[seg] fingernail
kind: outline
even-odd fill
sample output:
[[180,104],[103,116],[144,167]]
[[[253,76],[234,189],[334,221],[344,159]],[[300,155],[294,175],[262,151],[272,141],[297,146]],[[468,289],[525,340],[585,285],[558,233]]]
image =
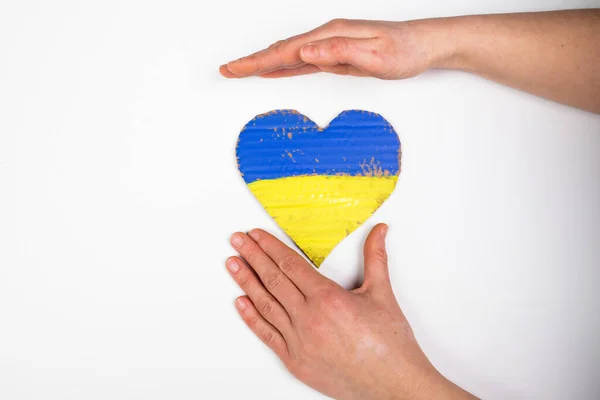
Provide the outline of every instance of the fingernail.
[[388,230],[388,226],[385,224],[384,224],[381,229],[380,233],[383,238],[385,238],[387,234]]
[[227,63],[223,66],[229,74],[234,75],[229,78],[235,78],[235,79],[243,77],[243,75],[241,75],[233,71],[232,68],[231,64],[237,61],[239,61],[238,60]]
[[236,307],[240,310],[244,310],[246,307],[246,303],[244,299],[240,298],[238,298],[235,302]]
[[238,272],[240,268],[239,263],[233,258],[231,258],[226,261],[226,266],[229,271],[233,274],[237,273]]
[[309,44],[304,46],[301,48],[301,57],[307,60],[316,60],[318,57],[318,52],[316,46],[312,45],[313,44]]
[[259,232],[256,230],[252,230],[249,232],[249,236],[255,241],[258,242],[259,238]]
[[231,243],[234,248],[238,248],[242,246],[244,242],[244,240],[242,234],[238,233],[235,233],[231,238]]

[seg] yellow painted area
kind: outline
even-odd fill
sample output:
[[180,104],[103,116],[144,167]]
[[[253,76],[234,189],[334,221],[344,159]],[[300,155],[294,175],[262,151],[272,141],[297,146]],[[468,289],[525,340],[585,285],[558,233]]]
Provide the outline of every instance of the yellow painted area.
[[398,176],[329,176],[316,175],[290,177],[252,182],[248,186],[267,211],[292,239],[318,267],[337,244],[358,227],[389,197],[395,186]]

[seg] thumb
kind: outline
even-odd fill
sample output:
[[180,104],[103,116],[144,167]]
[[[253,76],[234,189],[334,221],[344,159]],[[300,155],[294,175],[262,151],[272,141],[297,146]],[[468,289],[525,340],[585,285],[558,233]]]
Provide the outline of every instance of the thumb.
[[365,242],[364,249],[364,283],[362,287],[367,290],[378,290],[382,289],[385,290],[391,288],[391,285],[389,276],[388,263],[385,241],[388,229],[387,224],[378,224],[372,229]]
[[304,45],[300,50],[300,56],[303,61],[307,63],[322,67],[330,67],[342,64],[347,64],[352,65],[362,70],[367,71],[371,69],[373,63],[377,61],[374,55],[378,52],[374,52],[377,43],[376,39],[357,39],[345,37],[333,37],[318,41]]

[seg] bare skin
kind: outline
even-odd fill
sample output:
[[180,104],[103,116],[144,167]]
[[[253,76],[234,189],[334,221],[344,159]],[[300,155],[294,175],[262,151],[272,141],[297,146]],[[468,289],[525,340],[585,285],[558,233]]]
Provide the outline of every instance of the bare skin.
[[600,114],[600,9],[532,13],[483,15],[396,22],[349,20],[334,20],[312,31],[277,42],[264,50],[220,66],[220,73],[227,78],[239,78],[253,76],[276,78],[323,72],[345,75],[368,76],[384,79],[401,79],[414,76],[432,68],[458,69],[472,72],[487,78],[549,99]]
[[289,371],[301,381],[324,394],[337,399],[421,399],[440,398],[467,399],[475,398],[445,378],[434,368],[420,348],[394,296],[389,277],[385,244],[387,225],[379,224],[372,230],[365,243],[364,250],[365,279],[362,287],[349,291],[323,276],[298,254],[269,233],[256,229],[248,234],[235,233],[230,241],[241,257],[230,257],[226,263],[227,269],[246,295],[238,298],[235,303],[240,315],[253,332],[278,356]]
[[[230,257],[226,264],[230,273],[246,294],[236,300],[236,307],[251,330],[276,353],[293,375],[316,390],[337,399],[387,399],[474,398],[469,394],[446,379],[432,366],[420,348],[394,296],[389,279],[385,243],[386,226],[381,224],[374,228],[365,243],[365,282],[360,288],[348,291],[323,276],[295,252],[266,232],[259,230],[233,234],[231,242],[241,257]],[[287,77],[321,72],[386,79],[401,79],[415,76],[431,68],[443,68],[464,70],[543,97],[600,114],[600,10],[574,10],[554,12],[471,16],[400,22],[334,20],[314,30],[276,43],[264,50],[220,66],[220,73],[227,78],[258,76],[268,78]]]

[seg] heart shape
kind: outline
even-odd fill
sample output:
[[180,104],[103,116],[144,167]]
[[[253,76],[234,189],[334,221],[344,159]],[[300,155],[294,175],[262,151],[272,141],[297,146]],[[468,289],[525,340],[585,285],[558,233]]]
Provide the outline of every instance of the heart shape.
[[266,210],[314,264],[319,267],[335,246],[375,212],[394,190],[401,165],[401,145],[397,134],[391,125],[378,114],[360,110],[350,110],[342,112],[325,128],[321,128],[305,116],[293,110],[277,110],[254,117],[240,133],[237,148],[238,167],[246,184]]

